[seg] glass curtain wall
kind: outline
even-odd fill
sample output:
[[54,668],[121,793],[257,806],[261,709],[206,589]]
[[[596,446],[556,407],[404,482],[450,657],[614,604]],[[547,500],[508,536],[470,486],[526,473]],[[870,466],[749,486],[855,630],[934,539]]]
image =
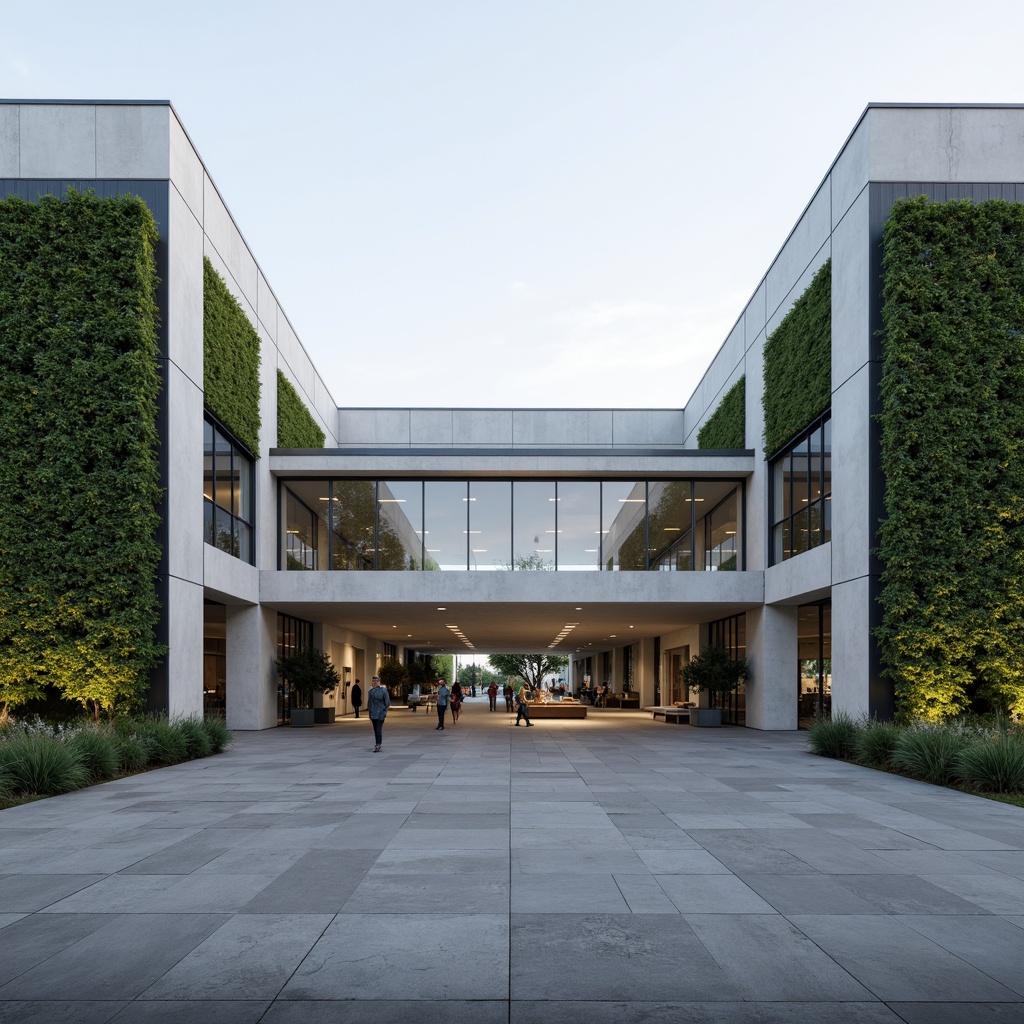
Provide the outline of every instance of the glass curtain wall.
[[219,426],[208,415],[204,421],[204,541],[250,564],[254,561],[253,524],[254,515],[252,458]]
[[[278,613],[277,620],[277,656],[278,660],[288,655],[313,646],[313,623],[298,618]],[[295,699],[293,689],[286,685],[279,674],[277,680],[278,712],[278,725],[284,725],[290,723],[290,715]]]
[[798,728],[808,728],[816,717],[830,717],[831,711],[831,600],[800,606],[798,615]]
[[[400,480],[327,479],[283,481],[281,492],[282,533],[280,567],[293,570],[476,571],[518,570],[607,571],[726,571],[741,568],[740,486],[734,481],[679,480],[667,481]],[[212,494],[217,478],[211,475],[209,485]]]
[[773,565],[831,540],[831,419],[828,413],[814,424],[789,447],[772,460],[770,473],[772,518],[770,552]]
[[[721,646],[731,654],[733,660],[738,660],[746,657],[745,614],[741,614],[709,623],[709,643]],[[722,722],[745,726],[745,682],[740,681],[736,689],[726,694],[716,695],[711,705],[722,708]]]

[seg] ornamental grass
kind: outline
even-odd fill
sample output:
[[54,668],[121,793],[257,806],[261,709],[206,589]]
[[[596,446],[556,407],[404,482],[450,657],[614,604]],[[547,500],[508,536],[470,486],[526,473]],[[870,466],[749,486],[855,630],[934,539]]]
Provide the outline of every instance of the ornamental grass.
[[855,754],[857,738],[861,727],[850,717],[842,713],[838,713],[829,718],[821,717],[816,718],[810,728],[808,735],[812,751],[818,755],[841,760],[852,760]]
[[957,777],[963,784],[980,790],[1006,794],[1021,792],[1024,788],[1024,742],[1009,733],[1002,733],[991,738],[975,740],[962,749],[955,758],[954,769]]

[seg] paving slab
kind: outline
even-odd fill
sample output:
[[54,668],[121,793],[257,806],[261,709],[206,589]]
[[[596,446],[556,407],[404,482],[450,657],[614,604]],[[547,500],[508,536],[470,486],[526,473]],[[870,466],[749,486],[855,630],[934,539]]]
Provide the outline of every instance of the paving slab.
[[515,730],[508,718],[469,701],[457,728],[435,733],[420,716],[389,716],[385,749],[373,755],[365,721],[239,735],[225,754],[0,812],[0,1022],[277,1024],[333,1022],[483,1024],[653,1024],[777,1024],[1024,1021],[1020,957],[1024,927],[1024,810],[809,755],[804,735],[736,729],[674,731],[629,712]]

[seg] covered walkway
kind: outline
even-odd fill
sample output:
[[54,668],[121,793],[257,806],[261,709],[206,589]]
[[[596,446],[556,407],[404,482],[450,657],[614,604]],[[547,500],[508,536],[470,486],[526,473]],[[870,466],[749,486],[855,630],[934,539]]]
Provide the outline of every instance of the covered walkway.
[[803,734],[698,729],[652,722],[648,714],[606,712],[582,722],[541,722],[528,731],[478,698],[443,734],[423,715],[396,708],[386,722],[383,753],[374,754],[368,721],[244,734],[222,755],[0,812],[0,1019],[4,1022],[208,1022],[216,1024],[437,1021],[441,1024],[622,1024],[626,1022],[923,1022],[1024,1021],[1024,810],[809,755]]

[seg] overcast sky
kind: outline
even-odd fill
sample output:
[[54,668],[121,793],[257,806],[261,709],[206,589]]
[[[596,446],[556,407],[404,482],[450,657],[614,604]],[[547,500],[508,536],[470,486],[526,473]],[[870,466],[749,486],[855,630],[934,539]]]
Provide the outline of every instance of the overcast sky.
[[340,405],[682,407],[868,101],[1024,102],[1023,0],[858,0],[736,0],[728,4],[678,0],[352,0],[272,2],[102,0],[97,4],[0,0],[0,94],[10,98],[134,98],[171,100],[293,325]]

